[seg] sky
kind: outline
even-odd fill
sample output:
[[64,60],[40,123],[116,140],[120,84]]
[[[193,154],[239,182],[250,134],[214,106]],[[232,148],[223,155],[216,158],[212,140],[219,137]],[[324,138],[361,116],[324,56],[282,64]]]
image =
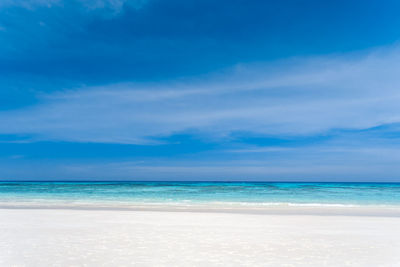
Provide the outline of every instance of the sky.
[[0,0],[0,181],[44,180],[49,181],[155,180],[202,181],[297,181],[400,182],[400,1],[350,0],[325,1],[315,0],[251,1],[233,0],[91,0]]

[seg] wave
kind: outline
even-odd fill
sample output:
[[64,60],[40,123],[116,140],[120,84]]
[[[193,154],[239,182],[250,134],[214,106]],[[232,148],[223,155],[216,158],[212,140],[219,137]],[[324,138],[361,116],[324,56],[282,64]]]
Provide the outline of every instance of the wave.
[[62,207],[116,207],[126,208],[135,207],[147,207],[192,208],[209,208],[224,209],[247,208],[252,209],[275,208],[297,208],[351,208],[370,207],[381,208],[400,208],[400,205],[386,204],[376,204],[332,203],[325,203],[311,202],[307,203],[291,202],[261,202],[217,201],[204,201],[184,200],[176,201],[171,199],[163,201],[151,201],[147,200],[143,201],[115,200],[80,200],[52,199],[52,202],[47,199],[31,199],[27,200],[19,199],[0,200],[0,207]]

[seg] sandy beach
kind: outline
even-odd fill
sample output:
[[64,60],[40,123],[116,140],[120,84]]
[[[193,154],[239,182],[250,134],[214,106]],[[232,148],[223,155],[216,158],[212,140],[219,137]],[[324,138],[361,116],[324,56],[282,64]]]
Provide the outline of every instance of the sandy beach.
[[9,209],[0,209],[0,266],[236,266],[400,266],[400,217],[379,214],[375,216],[366,214],[354,216],[350,215],[314,214],[303,215],[292,213],[283,214],[230,212],[168,211],[69,209]]
[[256,1],[234,0],[0,0],[0,267],[279,267],[400,267],[400,1],[330,1],[314,0]]

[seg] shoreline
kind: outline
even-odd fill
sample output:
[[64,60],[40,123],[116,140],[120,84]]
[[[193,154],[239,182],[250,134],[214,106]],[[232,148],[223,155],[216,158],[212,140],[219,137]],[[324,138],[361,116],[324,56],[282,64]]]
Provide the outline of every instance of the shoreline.
[[186,212],[209,213],[223,213],[273,215],[303,215],[326,216],[362,216],[385,217],[400,217],[400,206],[378,205],[342,205],[328,204],[314,205],[306,204],[276,203],[264,205],[258,204],[247,205],[239,204],[210,203],[204,204],[187,204],[183,205],[179,203],[162,203],[152,204],[134,203],[130,204],[124,203],[87,203],[83,204],[79,203],[58,203],[54,204],[36,203],[28,203],[14,202],[10,204],[0,203],[0,210],[25,210],[64,210],[125,211],[133,211],[166,212]]

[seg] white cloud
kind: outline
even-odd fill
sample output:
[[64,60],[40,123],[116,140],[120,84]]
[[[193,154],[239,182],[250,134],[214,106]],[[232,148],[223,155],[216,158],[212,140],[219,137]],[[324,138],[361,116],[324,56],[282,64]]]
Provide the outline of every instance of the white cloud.
[[44,7],[52,7],[53,5],[60,4],[62,0],[21,0],[17,1],[13,0],[3,0],[1,1],[0,2],[0,8],[17,6],[20,7],[28,9],[34,9],[34,8],[43,6]]
[[267,65],[241,65],[219,74],[180,81],[155,84],[120,84],[97,87],[79,88],[42,96],[39,104],[18,110],[0,112],[0,134],[30,134],[41,140],[60,140],[82,142],[100,142],[141,144],[154,142],[153,137],[165,136],[186,131],[196,132],[200,135],[215,138],[225,137],[234,132],[248,132],[269,135],[303,135],[323,133],[336,129],[364,129],[381,125],[400,122],[400,51],[396,48],[386,48],[367,53],[326,57],[290,60]]
[[50,8],[56,6],[62,7],[69,2],[77,3],[79,6],[83,7],[88,10],[103,9],[107,9],[111,10],[117,14],[123,7],[125,3],[133,4],[133,6],[140,7],[144,4],[145,0],[67,0],[69,1],[63,0],[17,0],[19,1],[11,0],[2,0],[0,3],[0,8],[15,7],[20,7],[31,10],[41,7],[45,7]]

